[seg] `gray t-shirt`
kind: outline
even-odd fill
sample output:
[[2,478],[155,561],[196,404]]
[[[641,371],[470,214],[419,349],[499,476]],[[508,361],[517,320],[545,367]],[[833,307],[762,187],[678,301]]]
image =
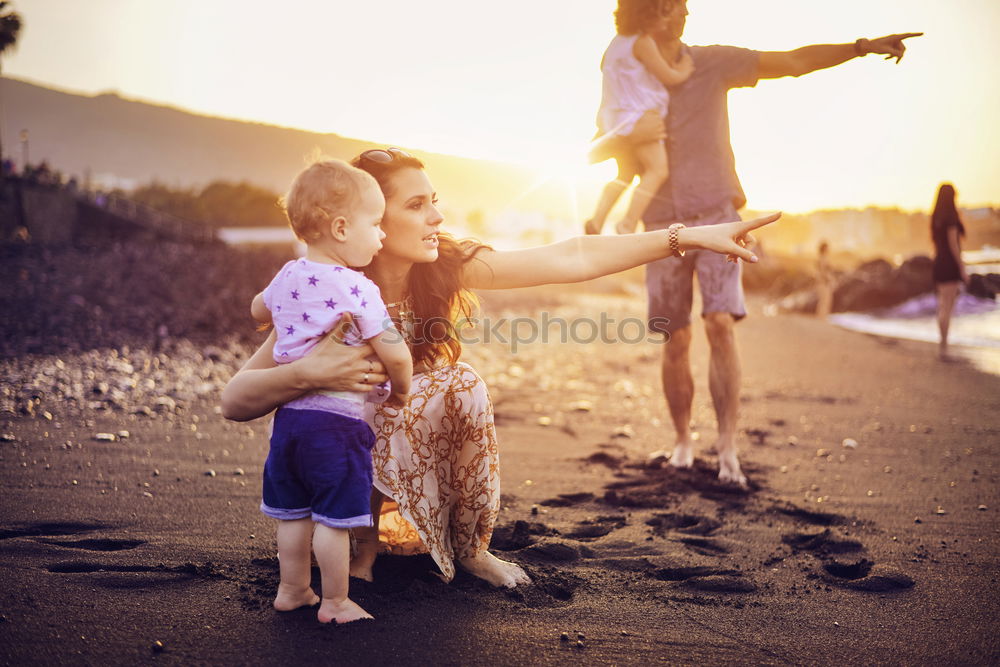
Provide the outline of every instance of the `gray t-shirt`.
[[735,170],[735,160],[731,144],[728,111],[728,92],[730,88],[755,86],[758,80],[759,52],[736,46],[684,46],[694,61],[695,70],[691,77],[681,85],[670,88],[670,106],[668,116],[668,152],[670,176],[651,203],[644,216],[648,230],[661,228],[674,221],[690,219],[730,203],[738,210],[745,205],[746,199]]

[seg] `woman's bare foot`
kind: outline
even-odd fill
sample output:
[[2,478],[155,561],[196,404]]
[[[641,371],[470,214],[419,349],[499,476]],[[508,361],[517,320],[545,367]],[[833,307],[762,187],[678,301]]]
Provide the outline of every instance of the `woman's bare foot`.
[[373,571],[373,567],[377,554],[379,545],[377,540],[356,538],[356,552],[351,559],[349,567],[349,575],[369,582],[374,582]]
[[590,235],[599,235],[601,232],[601,227],[603,226],[593,219],[590,219],[586,221],[584,228],[585,234]]
[[484,580],[497,587],[513,588],[520,584],[531,584],[531,579],[522,568],[516,564],[499,559],[486,550],[472,557],[459,559],[459,564],[471,574]]
[[312,606],[320,602],[320,598],[309,585],[303,589],[295,588],[285,584],[279,584],[278,591],[273,603],[274,609],[278,611],[290,611],[307,606]]
[[371,615],[349,598],[345,598],[339,602],[331,599],[324,598],[317,615],[319,623],[329,623],[335,621],[337,624],[341,624],[364,619],[374,619]]

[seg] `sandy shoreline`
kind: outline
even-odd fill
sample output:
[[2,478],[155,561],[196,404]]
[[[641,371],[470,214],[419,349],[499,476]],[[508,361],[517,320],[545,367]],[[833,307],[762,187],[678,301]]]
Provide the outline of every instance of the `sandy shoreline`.
[[[939,364],[932,345],[874,338],[798,316],[765,317],[757,301],[738,334],[744,364],[743,455],[752,489],[743,493],[715,483],[709,449],[715,430],[706,384],[707,356],[699,324],[695,339],[696,423],[702,437],[698,466],[690,472],[644,469],[644,453],[670,444],[658,376],[659,349],[655,345],[533,344],[510,356],[499,342],[468,349],[467,358],[486,378],[494,395],[501,448],[503,508],[496,540],[499,554],[524,564],[537,583],[516,592],[495,591],[463,574],[449,586],[434,578],[427,557],[380,557],[374,585],[352,581],[352,595],[376,616],[376,622],[338,628],[320,628],[309,611],[278,615],[268,607],[277,580],[272,524],[256,510],[266,443],[263,423],[231,424],[215,414],[212,398],[195,399],[171,418],[49,406],[54,419],[0,414],[0,430],[16,439],[0,443],[0,481],[4,487],[0,529],[0,657],[4,664],[53,663],[275,664],[292,660],[356,665],[404,661],[434,664],[650,664],[655,662],[985,664],[1000,660],[997,626],[998,448],[1000,444],[1000,380],[961,364]],[[486,313],[537,314],[538,307],[572,318],[603,311],[619,319],[643,314],[641,298],[553,290],[486,300]],[[130,437],[116,442],[95,442],[94,433],[126,429]]]

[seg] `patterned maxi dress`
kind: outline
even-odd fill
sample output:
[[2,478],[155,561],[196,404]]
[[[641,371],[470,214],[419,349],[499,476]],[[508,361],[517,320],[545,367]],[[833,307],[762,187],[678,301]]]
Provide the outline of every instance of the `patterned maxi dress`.
[[495,431],[493,407],[484,381],[469,364],[459,362],[414,374],[409,405],[403,410],[370,403],[366,404],[366,418],[377,437],[373,452],[375,487],[396,503],[384,506],[380,524],[380,541],[393,553],[430,553],[447,582],[455,576],[454,560],[474,555],[487,549],[499,511],[499,456]]

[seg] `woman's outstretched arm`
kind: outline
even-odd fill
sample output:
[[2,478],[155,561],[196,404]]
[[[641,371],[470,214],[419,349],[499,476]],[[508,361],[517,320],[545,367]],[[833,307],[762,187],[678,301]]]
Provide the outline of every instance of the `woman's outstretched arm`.
[[[483,248],[465,266],[465,280],[468,287],[483,289],[504,289],[548,284],[578,282],[626,270],[670,255],[667,229],[637,234],[577,237],[553,244],[520,250],[500,251]],[[680,250],[705,249],[755,262],[757,258],[745,246],[753,239],[749,232],[779,219],[780,213],[751,220],[684,228],[677,231]]]
[[376,359],[371,359],[373,351],[369,345],[349,346],[342,344],[344,330],[350,326],[350,319],[345,317],[331,333],[304,357],[291,363],[278,365],[273,361],[274,331],[239,371],[232,377],[223,390],[221,400],[223,416],[230,420],[247,421],[264,416],[279,406],[311,391],[322,390],[366,392],[387,379],[382,364]]

